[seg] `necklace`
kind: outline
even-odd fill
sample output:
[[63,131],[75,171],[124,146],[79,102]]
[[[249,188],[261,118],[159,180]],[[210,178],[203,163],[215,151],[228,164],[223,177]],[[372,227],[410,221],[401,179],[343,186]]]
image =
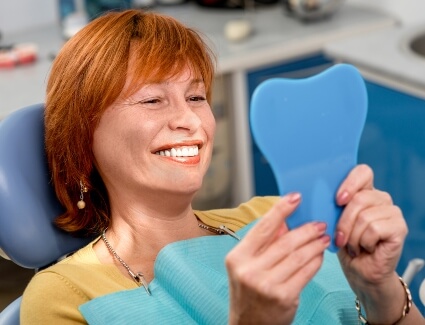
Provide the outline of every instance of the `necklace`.
[[[126,269],[128,273],[136,283],[139,286],[143,286],[145,289],[148,295],[151,295],[148,285],[147,281],[146,281],[142,272],[136,272],[138,273],[133,272],[127,264],[116,252],[110,244],[106,237],[106,232],[108,228],[105,228],[102,233],[101,237],[107,248],[116,260],[118,260],[121,265]],[[198,220],[198,226],[201,228],[217,234],[222,235],[226,233],[236,239],[240,241],[240,237],[231,230],[226,227],[227,226],[222,225],[218,228],[206,225]]]
[[121,264],[121,265],[125,267],[130,276],[131,276],[138,286],[143,286],[145,289],[148,295],[152,295],[148,287],[148,284],[144,277],[143,273],[141,272],[134,273],[126,263],[120,257],[112,247],[106,237],[106,230],[109,228],[105,228],[101,235],[102,239],[104,242],[109,251]]
[[222,235],[226,233],[234,238],[239,241],[240,239],[240,237],[235,233],[224,225],[220,225],[220,227],[218,228],[210,226],[207,225],[199,221],[198,222],[198,226],[201,228],[217,234]]

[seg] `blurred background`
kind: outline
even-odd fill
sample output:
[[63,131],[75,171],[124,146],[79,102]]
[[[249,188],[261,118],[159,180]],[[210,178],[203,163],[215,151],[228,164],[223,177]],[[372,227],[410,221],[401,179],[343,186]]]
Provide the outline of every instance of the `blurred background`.
[[[60,1],[50,0],[40,0],[36,1],[28,0],[17,0],[13,1],[0,1],[0,30],[4,33],[8,33],[30,29],[35,27],[57,22],[60,16],[60,11],[59,7]],[[345,2],[378,9],[396,17],[401,21],[408,23],[421,22],[425,22],[424,13],[425,5],[424,1],[412,0],[396,1],[398,0],[376,0],[372,1],[364,0],[346,0]],[[133,2],[137,5],[147,3],[155,4],[155,0],[136,0]],[[171,4],[173,0],[168,0]]]
[[[369,113],[359,150],[359,161],[372,165],[376,174],[376,187],[392,193],[395,202],[403,209],[410,231],[398,270],[401,275],[415,258],[425,259],[425,144],[425,127],[425,1],[421,0],[327,0],[122,0],[16,0],[0,2],[0,120],[11,112],[24,106],[43,101],[46,80],[51,62],[64,43],[91,19],[106,11],[127,8],[144,8],[170,14],[206,34],[218,56],[218,70],[213,96],[213,110],[217,120],[217,133],[212,162],[203,186],[195,201],[195,208],[204,209],[235,206],[253,195],[278,195],[275,181],[267,161],[252,140],[248,120],[249,102],[252,92],[260,82],[273,77],[300,78],[311,76],[336,63],[343,62],[351,63],[358,67],[365,79],[369,97]],[[20,267],[0,257],[0,311],[21,294],[34,272]],[[424,270],[417,270],[411,278],[411,288],[416,303],[425,311],[419,297],[419,287],[425,276]]]

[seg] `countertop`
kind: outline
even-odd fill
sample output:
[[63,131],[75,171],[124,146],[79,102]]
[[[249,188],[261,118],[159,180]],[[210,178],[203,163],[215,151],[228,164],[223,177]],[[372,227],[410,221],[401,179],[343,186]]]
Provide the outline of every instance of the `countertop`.
[[[243,11],[208,9],[194,5],[169,8],[164,6],[159,11],[173,16],[186,24],[204,32],[213,43],[219,59],[219,71],[224,73],[239,69],[250,69],[272,64],[297,56],[320,51],[327,42],[365,33],[385,27],[392,26],[395,22],[393,18],[379,12],[350,5],[345,5],[329,19],[308,23],[303,22],[285,14],[282,4],[261,7],[254,11],[244,15]],[[244,17],[250,21],[253,27],[254,33],[244,41],[237,43],[227,40],[224,35],[224,27],[227,22]]]
[[325,54],[339,61],[351,63],[355,65],[364,72],[365,76],[387,84],[425,98],[425,58],[418,55],[409,50],[409,41],[421,32],[425,34],[425,24],[419,25],[407,25],[395,24],[392,28],[371,32],[361,36],[349,37],[342,40],[327,43],[324,47]]
[[[345,5],[333,16],[329,19],[312,23],[304,23],[286,15],[281,5],[270,5],[261,7],[247,14],[240,10],[229,10],[205,8],[192,3],[175,6],[153,7],[153,9],[173,16],[190,26],[204,33],[211,41],[218,58],[218,73],[231,73],[235,71],[254,69],[308,54],[321,51],[324,45],[332,41],[388,27],[394,24],[394,19],[383,13],[350,5]],[[58,25],[50,25],[17,34],[4,35],[4,43],[32,42],[37,44],[39,48],[39,59],[37,63],[29,66],[21,66],[8,70],[0,69],[0,118],[21,107],[44,100],[44,92],[52,55],[56,53],[64,43]],[[228,21],[245,17],[252,22],[254,33],[244,41],[236,43],[227,40],[224,35],[224,26]]]

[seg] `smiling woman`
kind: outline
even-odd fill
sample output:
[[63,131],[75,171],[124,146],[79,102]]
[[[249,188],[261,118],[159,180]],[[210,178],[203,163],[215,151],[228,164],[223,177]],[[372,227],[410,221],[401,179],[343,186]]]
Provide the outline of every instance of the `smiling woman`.
[[[176,21],[156,14],[128,11],[119,15],[111,14],[94,21],[65,44],[54,63],[47,88],[46,117],[46,148],[58,197],[67,210],[64,215],[57,219],[57,224],[66,231],[76,232],[89,229],[98,232],[108,226],[109,214],[108,196],[91,158],[91,147],[86,145],[92,141],[95,129],[104,111],[117,100],[121,103],[121,111],[128,109],[147,113],[151,108],[160,107],[162,103],[150,97],[155,85],[160,81],[169,80],[188,67],[203,84],[193,83],[192,87],[202,87],[202,96],[206,105],[211,101],[212,84],[214,73],[214,56],[199,35],[190,29],[184,28]],[[80,195],[80,180],[90,191],[90,200],[85,200],[93,209],[78,211],[74,202]],[[70,148],[60,145],[72,138]],[[165,114],[164,109],[153,114]],[[88,47],[86,39],[91,39]],[[139,93],[143,85],[143,93]],[[197,103],[192,97],[191,102]],[[161,87],[165,89],[166,83]]]
[[358,296],[358,310],[365,310],[370,324],[423,324],[423,320],[415,306],[410,305],[407,286],[401,284],[394,270],[400,255],[407,229],[400,210],[392,204],[390,196],[373,188],[373,172],[366,166],[356,166],[339,187],[335,200],[344,210],[336,230],[334,241],[340,250],[338,256],[325,252],[331,241],[324,222],[309,222],[289,231],[284,220],[298,208],[302,198],[300,193],[290,193],[282,197],[257,197],[236,208],[205,211],[193,210],[192,204],[210,164],[216,124],[210,106],[215,57],[199,34],[170,17],[136,10],[104,14],[90,23],[67,42],[53,63],[47,89],[45,112],[45,149],[56,194],[66,211],[56,219],[56,224],[65,231],[75,234],[88,233],[97,235],[96,239],[70,256],[35,275],[24,292],[21,309],[21,324],[181,323],[186,324],[316,324],[356,324],[360,316],[354,306],[354,296]]
[[[190,68],[184,68],[180,74],[162,83],[148,83],[128,98],[119,99],[105,110],[95,130],[93,137],[93,151],[96,167],[109,192],[114,192],[110,197],[111,208],[118,206],[121,214],[124,210],[122,204],[132,196],[143,206],[148,202],[160,201],[164,191],[172,190],[176,200],[180,203],[190,204],[192,197],[201,186],[203,177],[207,171],[211,157],[215,127],[215,121],[208,102],[204,83],[196,80]],[[170,192],[169,200],[173,199]],[[186,200],[180,195],[185,194]]]

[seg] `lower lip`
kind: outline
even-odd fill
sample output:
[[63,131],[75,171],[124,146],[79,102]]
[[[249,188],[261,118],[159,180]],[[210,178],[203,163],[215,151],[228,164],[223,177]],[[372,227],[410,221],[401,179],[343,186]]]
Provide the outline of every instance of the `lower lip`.
[[187,157],[177,157],[159,156],[160,157],[177,163],[188,165],[195,165],[199,163],[200,161],[200,156],[198,155],[199,156]]

